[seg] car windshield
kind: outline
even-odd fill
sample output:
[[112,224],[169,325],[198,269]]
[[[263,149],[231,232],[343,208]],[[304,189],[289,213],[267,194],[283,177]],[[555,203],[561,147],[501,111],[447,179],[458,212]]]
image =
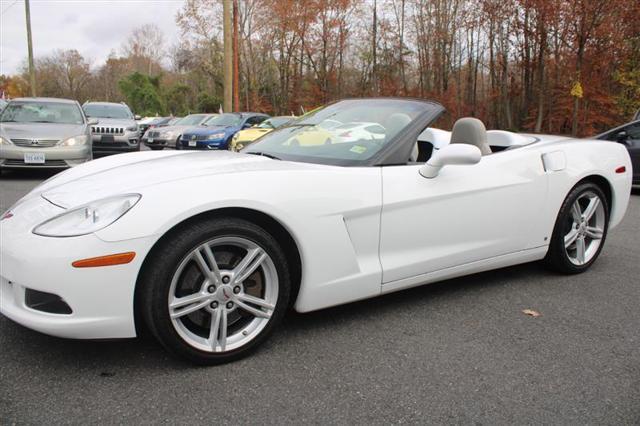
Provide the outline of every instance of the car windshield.
[[393,142],[395,137],[412,124],[417,117],[427,113],[433,113],[439,108],[430,103],[415,100],[385,99],[342,100],[341,101],[316,110],[287,125],[267,134],[242,152],[263,155],[288,160],[326,164],[343,165],[363,165],[384,148]]
[[148,124],[152,125],[156,125],[165,123],[169,121],[169,118],[163,117],[159,117],[154,119]]
[[187,116],[186,116],[179,120],[174,124],[178,125],[198,125],[202,123],[208,116],[205,114],[192,114]]
[[123,105],[108,105],[92,104],[88,104],[83,106],[85,113],[88,117],[102,118],[117,119],[133,119],[133,116],[127,107]]
[[11,101],[2,112],[0,118],[0,122],[46,123],[71,124],[83,124],[84,120],[83,116],[78,106],[73,103],[51,102],[23,101]]
[[208,126],[236,126],[240,124],[242,120],[240,115],[228,113],[225,113],[212,118],[203,123]]
[[264,121],[255,127],[259,128],[270,129],[274,129],[284,125],[288,123],[294,119],[296,117],[274,117]]

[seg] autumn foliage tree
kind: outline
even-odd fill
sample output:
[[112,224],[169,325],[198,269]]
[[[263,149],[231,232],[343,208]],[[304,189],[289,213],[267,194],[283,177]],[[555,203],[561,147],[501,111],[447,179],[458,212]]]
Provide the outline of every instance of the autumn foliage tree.
[[[640,2],[636,0],[238,0],[240,79],[240,109],[261,111],[274,114],[298,114],[328,102],[347,97],[382,96],[406,96],[434,99],[446,106],[448,113],[437,125],[448,127],[461,116],[477,116],[491,128],[587,136],[628,120],[640,106]],[[180,114],[206,109],[217,110],[222,96],[222,0],[187,0],[175,19],[182,37],[177,44],[157,51],[151,48],[167,45],[157,27],[141,27],[127,38],[119,56],[113,54],[105,64],[89,71],[93,79],[89,85],[73,77],[73,87],[61,83],[42,86],[46,92],[113,100],[125,99],[120,82],[136,71],[157,83],[157,108]],[[40,72],[50,73],[50,82],[65,82],[65,68],[46,67],[48,61],[40,60]],[[57,55],[78,75],[86,75],[86,65],[78,57]]]

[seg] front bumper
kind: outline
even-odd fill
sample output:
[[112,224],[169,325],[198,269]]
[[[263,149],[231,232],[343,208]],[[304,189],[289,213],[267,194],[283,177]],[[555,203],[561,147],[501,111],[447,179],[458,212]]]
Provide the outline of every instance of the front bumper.
[[[20,147],[13,145],[3,145],[0,149],[0,168],[5,169],[58,169],[71,167],[91,160],[92,156],[90,145],[83,145],[76,147],[62,147],[38,148],[30,148]],[[45,163],[25,163],[25,153],[43,153],[45,156]]]
[[139,140],[140,142],[140,134],[136,131],[131,132],[127,132],[121,135],[99,134],[92,134],[93,148],[93,154],[99,156],[127,152],[132,152],[139,151],[140,147]]
[[151,147],[165,147],[170,145],[170,144],[169,140],[165,139],[155,138],[150,139],[148,138],[143,138],[142,141],[146,146]]
[[[48,334],[61,337],[84,339],[124,338],[136,336],[133,305],[135,285],[140,267],[148,251],[149,237],[116,242],[106,242],[93,234],[78,237],[56,238],[38,236],[31,232],[32,226],[63,210],[37,196],[20,204],[12,209],[13,217],[0,221],[1,240],[0,255],[2,266],[0,273],[0,313],[26,327]],[[60,297],[71,309],[72,314],[56,314],[44,312],[27,306],[25,299],[26,289],[54,294]],[[75,268],[70,265],[75,260],[135,250],[136,256],[130,264],[93,268]]]
[[246,147],[252,144],[255,140],[232,140],[230,144],[229,145],[229,150],[236,152],[240,151]]
[[[222,140],[212,140],[192,141],[185,139],[180,139],[181,149],[190,150],[228,150],[228,143]],[[195,142],[195,145],[192,144]]]

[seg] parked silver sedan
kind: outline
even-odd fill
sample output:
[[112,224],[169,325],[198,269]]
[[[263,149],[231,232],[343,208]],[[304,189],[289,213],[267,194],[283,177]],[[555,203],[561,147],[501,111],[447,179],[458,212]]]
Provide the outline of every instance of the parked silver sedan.
[[201,126],[210,119],[219,115],[202,113],[200,114],[191,114],[184,117],[171,125],[148,130],[143,137],[143,141],[145,145],[153,150],[160,150],[166,147],[180,149],[178,142],[183,132],[193,128]]
[[0,169],[31,168],[66,168],[80,164],[92,159],[90,126],[95,123],[86,118],[78,102],[64,99],[46,98],[19,98],[10,101],[0,116]]

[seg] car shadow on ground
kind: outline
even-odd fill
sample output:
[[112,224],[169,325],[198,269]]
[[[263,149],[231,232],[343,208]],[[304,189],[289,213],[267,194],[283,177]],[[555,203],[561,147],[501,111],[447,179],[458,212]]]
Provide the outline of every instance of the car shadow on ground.
[[[552,274],[536,263],[531,263],[467,276],[401,291],[366,300],[304,314],[290,311],[272,337],[255,353],[248,357],[273,356],[283,350],[282,346],[294,347],[314,335],[320,338],[326,333],[333,333],[349,327],[358,327],[358,323],[365,324],[374,316],[386,315],[392,317],[405,314],[407,307],[419,301],[427,307],[431,303],[438,303],[480,291],[491,291],[492,286],[505,286],[505,280],[518,284],[536,277],[543,279]],[[91,371],[102,377],[109,377],[121,371],[125,363],[127,371],[133,371],[137,368],[167,370],[183,370],[197,367],[172,357],[150,335],[134,339],[109,340],[103,341],[62,339],[38,333],[0,317],[0,324],[3,330],[2,346],[13,352],[13,356],[25,358],[24,362],[43,363],[42,352],[47,351],[47,368],[67,369],[71,367]]]
[[14,180],[17,181],[32,180],[36,180],[40,181],[45,180],[62,171],[57,169],[12,169],[10,170],[2,170],[0,175],[0,179],[8,181]]

